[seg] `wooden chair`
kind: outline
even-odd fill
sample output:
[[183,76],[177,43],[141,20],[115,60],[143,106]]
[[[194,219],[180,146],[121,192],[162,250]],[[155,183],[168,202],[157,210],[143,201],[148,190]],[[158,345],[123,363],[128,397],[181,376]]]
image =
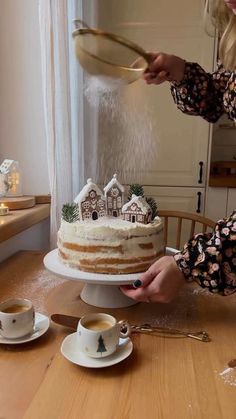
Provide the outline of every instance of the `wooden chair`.
[[[208,218],[192,213],[184,212],[180,211],[162,210],[158,210],[158,216],[163,218],[164,224],[164,240],[165,248],[170,246],[176,249],[180,249],[183,244],[188,240],[195,234],[200,233],[204,233],[207,231],[212,231],[216,224],[216,222]],[[170,232],[170,223],[174,218],[176,222],[174,228],[172,224],[172,231]],[[182,240],[183,226],[185,220],[187,220],[187,223],[185,223],[184,240]],[[170,241],[169,232],[171,235],[171,243]]]

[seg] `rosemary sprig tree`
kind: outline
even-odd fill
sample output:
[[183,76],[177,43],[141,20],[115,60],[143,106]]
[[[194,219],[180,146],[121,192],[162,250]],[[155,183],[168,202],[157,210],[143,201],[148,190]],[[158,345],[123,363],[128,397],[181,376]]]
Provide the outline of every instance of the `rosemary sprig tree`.
[[63,205],[62,210],[62,219],[70,223],[74,222],[78,220],[79,220],[79,212],[78,205],[75,203],[67,203]]
[[143,186],[139,184],[131,184],[129,190],[128,197],[128,201],[131,200],[133,194],[137,195],[135,196],[140,196],[144,197],[144,193]]
[[152,212],[152,221],[157,215],[157,204],[155,200],[153,200],[155,199],[151,197],[147,197],[146,200],[150,207]]

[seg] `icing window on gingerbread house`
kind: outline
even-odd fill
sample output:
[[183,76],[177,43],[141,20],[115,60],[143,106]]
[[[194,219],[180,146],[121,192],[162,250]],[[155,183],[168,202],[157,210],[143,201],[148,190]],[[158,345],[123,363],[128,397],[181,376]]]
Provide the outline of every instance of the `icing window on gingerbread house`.
[[90,219],[91,217],[91,216],[90,212],[86,212],[84,213],[83,214],[83,219]]
[[107,207],[110,209],[112,209],[112,198],[109,196],[108,195],[107,202]]

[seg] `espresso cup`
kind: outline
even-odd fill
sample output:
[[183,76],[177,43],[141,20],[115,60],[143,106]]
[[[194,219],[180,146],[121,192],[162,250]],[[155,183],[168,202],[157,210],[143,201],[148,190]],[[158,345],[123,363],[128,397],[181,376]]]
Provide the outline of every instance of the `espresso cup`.
[[31,301],[26,299],[16,298],[14,299],[10,299],[0,303],[0,334],[5,338],[13,339],[22,337],[33,332],[34,324],[35,314],[33,305]]
[[103,313],[95,313],[86,315],[80,319],[77,329],[77,339],[78,349],[88,356],[95,358],[107,357],[108,356],[115,352],[119,344],[119,338],[125,338],[129,336],[132,331],[128,322],[123,320],[118,321],[111,315]]

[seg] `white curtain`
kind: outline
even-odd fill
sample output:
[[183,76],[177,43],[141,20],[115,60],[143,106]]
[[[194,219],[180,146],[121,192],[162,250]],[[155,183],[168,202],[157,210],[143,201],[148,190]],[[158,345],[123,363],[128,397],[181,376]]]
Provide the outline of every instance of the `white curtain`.
[[47,151],[51,197],[51,247],[56,247],[56,234],[60,225],[61,211],[63,204],[67,202],[72,202],[84,184],[84,117],[83,94],[83,73],[75,57],[72,35],[74,29],[73,18],[82,17],[82,0],[39,0],[40,37],[41,47],[42,71],[44,103],[44,110],[47,146]]

